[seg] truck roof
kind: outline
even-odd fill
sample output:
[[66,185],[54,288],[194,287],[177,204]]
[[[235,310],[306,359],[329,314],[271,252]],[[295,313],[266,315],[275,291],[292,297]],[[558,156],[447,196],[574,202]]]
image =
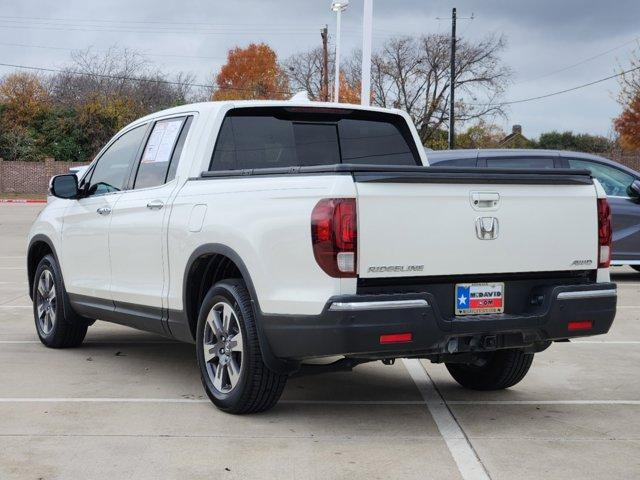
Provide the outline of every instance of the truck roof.
[[236,108],[265,107],[292,107],[323,108],[360,110],[389,113],[400,115],[410,121],[410,117],[404,111],[397,109],[332,102],[321,102],[293,99],[295,100],[241,100],[215,101],[187,104],[155,112],[139,119],[135,120],[132,124],[170,115],[195,112],[202,113],[215,113],[221,109]]

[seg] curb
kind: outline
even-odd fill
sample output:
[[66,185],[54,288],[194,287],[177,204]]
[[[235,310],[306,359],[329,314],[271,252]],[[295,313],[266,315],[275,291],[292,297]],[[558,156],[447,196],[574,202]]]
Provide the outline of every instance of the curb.
[[46,204],[47,200],[24,199],[23,199],[0,199],[0,204]]

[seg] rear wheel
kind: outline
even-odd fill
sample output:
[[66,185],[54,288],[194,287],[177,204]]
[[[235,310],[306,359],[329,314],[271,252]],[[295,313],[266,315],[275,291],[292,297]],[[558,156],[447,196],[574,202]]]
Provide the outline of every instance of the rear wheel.
[[455,380],[464,387],[475,390],[498,390],[508,388],[520,382],[526,375],[532,363],[534,355],[526,353],[518,349],[506,349],[484,354],[473,364],[467,364],[445,363],[446,367]]
[[281,395],[288,377],[271,371],[265,364],[262,358],[250,296],[243,281],[237,279],[222,281],[211,288],[205,297],[200,310],[197,331],[197,358],[203,385],[208,396],[217,407],[226,412],[238,414],[264,411],[274,407]]
[[63,283],[59,267],[53,255],[46,255],[39,263],[35,273],[32,293],[34,318],[37,332],[41,342],[48,347],[55,348],[78,347],[83,341],[88,327],[87,321],[73,312],[68,305],[68,298]]

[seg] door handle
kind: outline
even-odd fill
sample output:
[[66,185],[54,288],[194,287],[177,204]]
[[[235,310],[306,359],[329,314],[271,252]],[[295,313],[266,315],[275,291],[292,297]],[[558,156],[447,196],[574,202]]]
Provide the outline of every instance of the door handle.
[[97,213],[101,215],[109,215],[111,212],[111,208],[107,207],[101,207],[97,209]]
[[500,194],[496,192],[472,192],[470,198],[473,208],[478,209],[491,209],[496,208],[500,200]]
[[163,208],[164,204],[162,201],[158,200],[155,200],[148,203],[147,204],[147,208],[151,210],[158,210]]

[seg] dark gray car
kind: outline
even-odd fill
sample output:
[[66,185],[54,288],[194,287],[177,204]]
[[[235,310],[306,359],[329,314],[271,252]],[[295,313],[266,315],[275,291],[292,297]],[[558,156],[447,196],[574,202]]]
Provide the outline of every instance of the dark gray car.
[[640,272],[640,173],[611,160],[595,155],[566,151],[525,149],[504,150],[500,149],[492,150],[477,150],[426,151],[430,165],[434,166],[492,168],[534,168],[538,169],[567,168],[589,169],[593,176],[598,179],[607,194],[612,211],[613,237],[612,265],[629,265]]

